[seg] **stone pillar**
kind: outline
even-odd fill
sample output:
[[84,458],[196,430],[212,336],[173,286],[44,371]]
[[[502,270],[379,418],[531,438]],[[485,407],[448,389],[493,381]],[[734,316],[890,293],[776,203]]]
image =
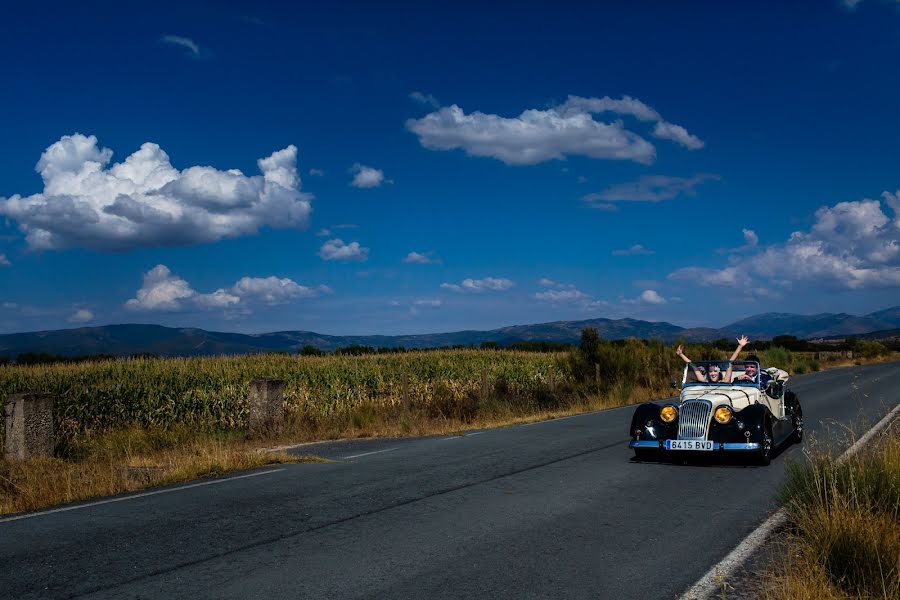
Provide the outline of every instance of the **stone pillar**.
[[42,457],[52,457],[54,452],[54,424],[53,420],[54,398],[51,394],[40,392],[28,392],[10,395],[4,405],[5,415],[4,455],[7,459],[20,460]]
[[249,398],[250,402],[249,423],[251,433],[278,433],[283,425],[283,380],[275,379],[251,380]]

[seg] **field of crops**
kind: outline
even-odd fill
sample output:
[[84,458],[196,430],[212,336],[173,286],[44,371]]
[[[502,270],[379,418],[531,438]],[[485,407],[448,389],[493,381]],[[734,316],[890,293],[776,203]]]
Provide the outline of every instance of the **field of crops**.
[[381,410],[406,404],[439,416],[486,394],[502,393],[505,397],[529,403],[541,392],[568,385],[566,373],[560,366],[562,355],[482,350],[455,350],[382,355],[308,357],[277,355],[179,359],[141,359],[32,366],[8,366],[0,369],[0,396],[31,390],[52,392],[58,399],[56,418],[62,437],[85,431],[101,431],[128,425],[163,427],[177,423],[209,428],[229,429],[242,427],[247,423],[249,381],[262,378],[276,378],[285,380],[285,404],[289,414],[309,419],[349,418],[360,409]]
[[[246,428],[249,414],[249,382],[254,379],[273,378],[283,379],[287,417],[307,432],[348,429],[371,430],[374,422],[391,424],[413,415],[414,420],[469,423],[481,418],[528,416],[551,410],[566,409],[590,395],[597,405],[610,406],[669,395],[669,382],[684,366],[671,347],[656,341],[608,342],[588,335],[577,352],[539,353],[498,350],[446,350],[387,354],[306,356],[278,354],[179,359],[148,358],[26,366],[10,365],[0,367],[0,399],[17,392],[42,391],[56,395],[56,439],[64,444],[85,433],[98,433],[130,426],[158,429],[177,425],[202,430],[234,430]],[[820,369],[819,360],[779,348],[760,353],[764,364],[778,365],[796,374]],[[691,345],[687,350],[694,359],[723,358],[729,353],[706,345]]]

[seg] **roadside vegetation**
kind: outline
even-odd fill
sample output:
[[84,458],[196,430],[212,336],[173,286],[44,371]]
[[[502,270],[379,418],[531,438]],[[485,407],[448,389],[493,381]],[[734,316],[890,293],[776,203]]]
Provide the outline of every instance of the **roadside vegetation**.
[[845,462],[839,463],[829,455],[815,455],[803,464],[790,464],[787,481],[782,490],[781,497],[793,526],[787,535],[785,556],[768,568],[764,587],[766,599],[832,599],[857,598],[900,599],[900,423],[896,421],[862,450]]
[[[554,344],[529,343],[514,350],[496,348],[390,352],[356,346],[334,354],[320,355],[307,348],[292,356],[286,353],[229,357],[179,358],[136,357],[128,359],[7,365],[0,367],[0,399],[17,392],[45,390],[56,397],[56,459],[15,464],[0,461],[0,512],[28,510],[52,504],[294,459],[282,454],[258,453],[256,448],[341,438],[437,434],[549,418],[665,397],[672,394],[671,380],[680,378],[684,364],[670,347],[658,341],[601,339],[593,329],[584,330],[579,346],[565,350]],[[266,378],[284,379],[285,424],[280,434],[255,439],[247,436],[249,381]],[[773,346],[757,352],[763,362],[798,373],[854,362],[836,352],[817,354]],[[696,360],[727,358],[734,345],[722,343],[688,345],[686,353]],[[869,361],[891,356],[883,345]]]

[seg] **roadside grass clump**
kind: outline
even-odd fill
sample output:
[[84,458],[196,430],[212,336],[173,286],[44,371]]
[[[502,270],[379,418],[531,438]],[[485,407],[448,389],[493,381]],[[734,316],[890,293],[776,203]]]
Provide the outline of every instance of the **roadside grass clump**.
[[815,455],[803,464],[789,463],[787,479],[779,495],[793,525],[787,539],[788,555],[785,562],[768,571],[773,574],[765,585],[767,598],[843,598],[850,597],[900,599],[900,423],[896,422],[862,451],[842,463],[827,455]]
[[319,461],[314,457],[260,452],[241,435],[230,432],[199,432],[187,427],[178,427],[165,430],[148,430],[134,427],[107,432],[99,436],[83,436],[72,444],[70,458],[53,458],[11,461],[0,458],[0,514],[33,510],[48,506],[115,494],[274,464]]

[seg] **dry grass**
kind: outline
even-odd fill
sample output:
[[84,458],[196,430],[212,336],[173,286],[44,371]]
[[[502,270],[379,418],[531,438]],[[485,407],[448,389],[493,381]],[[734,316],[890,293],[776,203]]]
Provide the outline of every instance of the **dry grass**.
[[201,434],[184,429],[152,432],[135,428],[107,433],[100,437],[79,442],[70,459],[51,458],[17,462],[0,459],[0,514],[33,510],[57,504],[110,495],[268,465],[321,460],[314,457],[289,455],[282,453],[262,453],[255,451],[255,443],[233,435]]
[[770,565],[768,578],[765,582],[765,598],[861,598],[900,599],[900,423],[895,422],[866,449],[843,463],[839,463],[829,456],[816,456],[804,465],[791,465],[782,496],[793,526],[788,539],[788,555],[783,563]]

